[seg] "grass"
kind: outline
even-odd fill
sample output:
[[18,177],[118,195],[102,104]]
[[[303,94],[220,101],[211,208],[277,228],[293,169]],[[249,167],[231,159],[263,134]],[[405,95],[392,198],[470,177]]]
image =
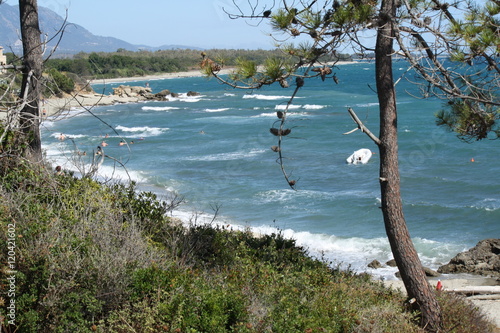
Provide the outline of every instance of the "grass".
[[[341,270],[308,256],[307,251],[279,234],[256,237],[249,231],[233,231],[227,228],[193,224],[186,227],[168,217],[168,212],[176,205],[171,202],[161,202],[153,193],[137,193],[134,184],[101,184],[91,179],[78,179],[69,174],[55,176],[49,168],[4,156],[0,158],[0,218],[2,235],[9,235],[9,226],[15,225],[15,325],[9,325],[6,306],[0,310],[3,317],[2,332],[275,332],[424,332],[415,324],[418,314],[405,311],[403,295],[371,280],[370,276]],[[440,301],[444,310],[445,332],[487,332],[493,329],[480,312],[462,299],[440,294]],[[1,237],[0,242],[2,265],[7,262],[8,237]],[[3,284],[12,273],[2,266],[0,279]],[[7,305],[11,298],[3,292],[0,303]]]

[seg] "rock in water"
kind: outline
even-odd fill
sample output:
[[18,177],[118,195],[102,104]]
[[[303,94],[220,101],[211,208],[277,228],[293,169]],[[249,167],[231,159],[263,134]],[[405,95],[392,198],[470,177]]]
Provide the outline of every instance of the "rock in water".
[[392,259],[386,262],[387,267],[388,266],[393,267],[397,267],[397,265],[395,259]]
[[450,273],[467,273],[488,276],[500,277],[500,239],[487,239],[481,241],[473,248],[460,253],[450,260],[448,264],[439,267],[438,272],[447,274]]
[[375,260],[374,260],[367,265],[370,268],[377,269],[382,267],[381,263],[379,261]]
[[141,97],[152,92],[151,88],[147,87],[134,86],[120,85],[119,87],[115,88],[113,88],[113,94],[118,96],[121,97]]

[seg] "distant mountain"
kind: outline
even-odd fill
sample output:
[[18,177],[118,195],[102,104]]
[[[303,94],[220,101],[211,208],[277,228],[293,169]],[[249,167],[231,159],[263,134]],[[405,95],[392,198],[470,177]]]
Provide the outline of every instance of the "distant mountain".
[[[97,36],[93,34],[80,25],[69,23],[66,28],[62,39],[57,49],[56,54],[63,55],[68,55],[80,52],[114,52],[121,48],[131,51],[147,50],[156,51],[156,50],[194,48],[180,45],[166,45],[159,47],[153,47],[142,45],[134,45],[122,40],[116,38]],[[22,44],[20,39],[19,6],[11,6],[4,3],[0,5],[0,46],[4,46],[4,52],[13,52],[19,55],[22,51]],[[43,7],[39,7],[39,12],[40,26],[43,33],[42,38],[54,39],[49,41],[48,47],[53,48],[58,42],[60,38],[54,36],[64,24],[64,19],[59,15],[50,9]]]

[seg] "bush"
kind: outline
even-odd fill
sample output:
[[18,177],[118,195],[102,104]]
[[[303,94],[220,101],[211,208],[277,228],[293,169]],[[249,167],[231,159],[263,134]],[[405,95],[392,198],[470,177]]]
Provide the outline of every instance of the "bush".
[[64,74],[53,68],[48,71],[48,77],[46,85],[46,90],[44,93],[45,96],[49,97],[52,95],[56,95],[61,94],[61,92],[69,93],[73,92],[75,88],[75,84],[74,80]]
[[[16,327],[8,327],[6,320],[2,324],[2,331],[31,332],[263,332],[422,332],[413,321],[417,314],[403,311],[404,296],[372,281],[368,275],[360,275],[330,267],[325,263],[312,258],[292,240],[284,238],[281,233],[257,237],[248,231],[232,231],[227,228],[193,224],[185,227],[165,216],[179,201],[161,202],[153,193],[136,191],[135,184],[101,184],[89,178],[77,179],[70,174],[54,175],[49,168],[13,158],[0,160],[0,212],[1,232],[6,235],[10,224],[15,224],[16,242]],[[491,328],[478,311],[457,298],[440,294],[446,332],[488,332]],[[7,238],[1,237],[0,248],[7,249]],[[0,277],[4,282],[9,272],[2,268]],[[0,260],[7,262],[6,251],[1,251]],[[6,309],[2,306],[0,313],[5,319]],[[9,298],[0,298],[0,302],[8,302]]]
[[461,333],[484,332],[495,332],[495,328],[486,318],[479,308],[477,307],[471,302],[462,296],[451,293],[442,292],[438,292],[438,300],[442,310],[444,327],[444,331],[449,332]]

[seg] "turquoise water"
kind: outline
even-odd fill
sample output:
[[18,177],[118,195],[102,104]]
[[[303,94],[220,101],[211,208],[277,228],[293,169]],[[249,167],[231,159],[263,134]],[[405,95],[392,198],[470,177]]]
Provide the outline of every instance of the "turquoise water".
[[[291,190],[284,179],[271,146],[277,144],[276,138],[268,132],[276,120],[276,110],[283,108],[292,92],[277,85],[253,92],[230,89],[212,80],[197,77],[148,81],[154,93],[167,88],[174,92],[181,93],[180,97],[163,102],[149,102],[98,107],[93,109],[94,114],[116,129],[118,134],[89,114],[75,109],[68,117],[44,122],[43,141],[48,157],[65,168],[75,170],[75,149],[90,153],[82,158],[85,163],[107,133],[105,153],[125,163],[126,171],[110,159],[105,162],[100,175],[104,178],[131,178],[141,183],[143,187],[163,195],[174,191],[185,197],[185,202],[174,214],[186,220],[211,220],[212,207],[220,206],[218,221],[236,227],[250,227],[259,232],[274,232],[278,229],[308,248],[312,255],[320,255],[334,262],[349,265],[356,270],[391,277],[395,269],[385,268],[373,271],[365,267],[373,258],[383,262],[391,258],[382,219],[378,175],[379,160],[377,148],[364,133],[343,134],[355,127],[347,112],[347,107],[352,107],[373,133],[378,133],[378,107],[373,81],[373,65],[368,63],[341,65],[335,71],[340,81],[338,85],[332,81],[308,80],[293,104],[287,120],[292,131],[282,145],[287,170],[297,182],[297,191]],[[398,100],[402,193],[406,218],[410,231],[424,264],[433,268],[445,263],[458,252],[474,246],[480,239],[500,237],[499,142],[488,140],[471,144],[462,143],[453,134],[435,126],[434,113],[441,108],[442,101],[416,99],[406,92],[418,93],[416,88],[403,80],[398,85]],[[366,165],[348,165],[345,160],[354,150],[366,147],[376,153]],[[94,85],[95,90],[108,92],[118,84]],[[117,144],[124,139],[135,142],[128,148]],[[202,96],[186,97],[187,91],[198,91]],[[74,140],[57,141],[61,132]],[[404,73],[405,67],[395,70],[396,76]],[[128,85],[145,85],[143,80]]]

